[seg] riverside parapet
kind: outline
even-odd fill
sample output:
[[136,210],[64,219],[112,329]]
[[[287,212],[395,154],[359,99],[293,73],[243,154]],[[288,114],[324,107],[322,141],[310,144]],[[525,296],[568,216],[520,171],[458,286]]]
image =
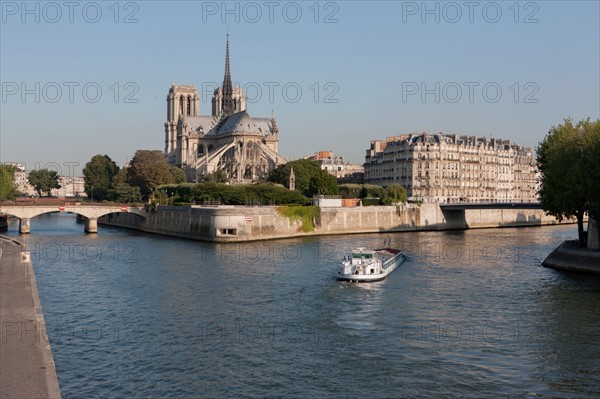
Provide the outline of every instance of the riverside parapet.
[[313,219],[309,229],[303,217],[294,217],[288,212],[277,206],[216,206],[212,207],[196,206],[160,206],[141,216],[131,213],[118,213],[104,216],[99,219],[100,224],[130,228],[145,232],[192,239],[216,242],[235,242],[315,235],[439,230],[500,227],[535,226],[560,224],[555,218],[544,214],[543,209],[487,209],[443,210],[436,204],[409,205],[398,206],[340,207],[322,207],[311,211]]

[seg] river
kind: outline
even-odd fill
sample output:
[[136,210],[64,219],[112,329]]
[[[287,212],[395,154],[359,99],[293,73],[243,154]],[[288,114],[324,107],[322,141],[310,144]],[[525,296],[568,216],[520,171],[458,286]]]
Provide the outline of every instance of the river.
[[[149,235],[128,230],[101,226],[97,235],[85,235],[73,215],[51,214],[31,219],[31,235],[21,236],[30,251],[63,397],[316,397],[320,398],[361,397],[569,397],[591,398],[600,395],[600,277],[561,272],[541,267],[541,260],[564,239],[576,237],[576,225],[437,232],[411,232],[390,234],[392,245],[404,248],[410,258],[384,281],[366,284],[338,283],[332,276],[343,256],[356,246],[381,246],[388,235],[373,234],[300,238],[243,244],[213,244]],[[12,222],[7,235],[18,235],[18,223]]]

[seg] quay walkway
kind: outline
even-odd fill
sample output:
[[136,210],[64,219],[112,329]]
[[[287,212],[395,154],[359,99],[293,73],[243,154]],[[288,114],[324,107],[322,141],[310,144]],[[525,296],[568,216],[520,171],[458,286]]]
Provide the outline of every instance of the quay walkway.
[[0,398],[57,398],[61,397],[54,363],[37,289],[34,271],[27,252],[22,244],[0,235],[0,320],[1,328],[0,351]]

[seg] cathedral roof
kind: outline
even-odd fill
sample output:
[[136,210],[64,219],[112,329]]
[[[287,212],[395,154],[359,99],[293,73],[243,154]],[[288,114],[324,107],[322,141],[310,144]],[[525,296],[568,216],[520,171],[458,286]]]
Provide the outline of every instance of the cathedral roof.
[[222,136],[230,134],[258,134],[262,135],[269,134],[273,134],[273,123],[274,119],[270,118],[258,118],[252,117],[245,111],[241,111],[223,119],[220,123],[218,119],[211,116],[190,116],[184,117],[190,132],[201,134],[210,137]]
[[263,134],[272,132],[271,119],[269,118],[253,118],[245,111],[241,111],[226,118],[218,130],[217,134],[244,133],[261,133]]
[[211,116],[186,116],[185,119],[188,125],[189,131],[195,133],[206,134],[210,132],[217,124],[218,120]]

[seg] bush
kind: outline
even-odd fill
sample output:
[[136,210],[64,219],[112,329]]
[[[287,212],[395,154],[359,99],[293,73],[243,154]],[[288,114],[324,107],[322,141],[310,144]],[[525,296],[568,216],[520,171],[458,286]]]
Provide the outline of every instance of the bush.
[[264,183],[244,185],[232,185],[214,182],[206,182],[206,183],[170,185],[164,185],[157,189],[169,198],[172,198],[175,205],[207,201],[217,201],[222,204],[231,205],[265,205],[272,204],[276,205],[289,204],[309,204],[310,200],[300,193],[296,191],[291,191],[284,187],[278,184],[268,183]]
[[363,198],[362,201],[362,205],[365,206],[372,206],[381,205],[381,199],[379,198]]

